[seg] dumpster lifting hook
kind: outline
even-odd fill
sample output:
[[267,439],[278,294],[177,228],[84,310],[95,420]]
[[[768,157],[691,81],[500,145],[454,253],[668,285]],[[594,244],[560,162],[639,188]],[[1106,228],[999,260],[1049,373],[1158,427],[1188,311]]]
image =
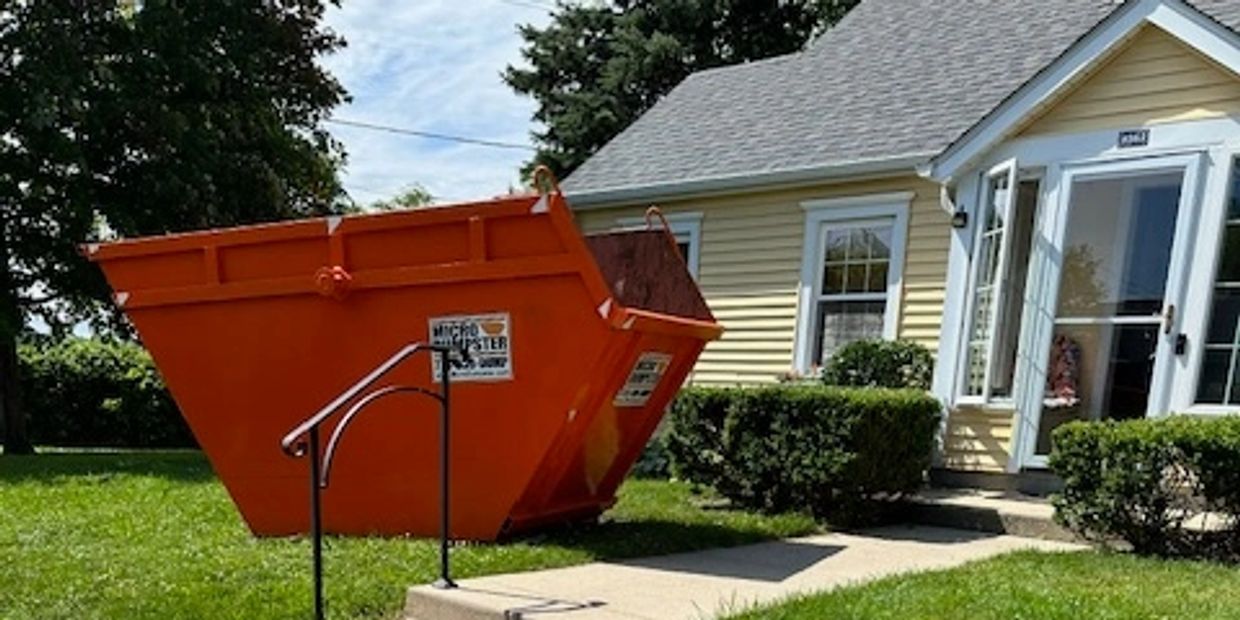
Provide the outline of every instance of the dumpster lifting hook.
[[664,232],[671,234],[670,226],[665,216],[659,207],[651,205],[647,210],[645,214],[645,220],[648,230],[654,230],[654,218],[657,218],[661,224]]
[[340,265],[328,267],[322,267],[315,273],[315,284],[318,291],[321,295],[340,301],[347,297],[352,280],[351,274]]
[[669,222],[659,207],[651,205],[647,210],[645,214],[645,218],[647,230],[655,231],[654,221],[656,217],[661,224],[663,233],[675,251],[677,256],[684,258],[680,253],[679,244],[674,233],[671,229]]
[[561,193],[558,181],[554,172],[547,165],[539,165],[534,170],[532,176],[532,183],[535,190],[541,195]]

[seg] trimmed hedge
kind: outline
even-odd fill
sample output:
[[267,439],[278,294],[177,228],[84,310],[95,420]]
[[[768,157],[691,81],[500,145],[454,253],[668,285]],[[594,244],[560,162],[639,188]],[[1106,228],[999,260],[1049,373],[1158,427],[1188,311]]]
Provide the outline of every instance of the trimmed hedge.
[[667,434],[664,425],[660,425],[648,442],[633,467],[629,475],[635,478],[651,480],[665,480],[671,477],[670,459],[667,443]]
[[923,345],[909,340],[862,340],[845,345],[831,356],[822,371],[822,381],[828,385],[862,387],[904,388],[922,390],[930,390],[933,377],[934,355]]
[[43,341],[19,346],[24,404],[29,418],[28,429],[32,441],[39,445],[74,447],[193,447],[195,443],[147,352],[141,346],[129,342],[79,338],[68,338],[60,341]]
[[1057,520],[1086,539],[1107,543],[1117,539],[1127,542],[1138,553],[1163,556],[1192,556],[1234,560],[1240,557],[1240,417],[1205,419],[1180,416],[1165,419],[1093,423],[1075,422],[1056,429],[1050,464],[1066,485],[1054,498]]
[[871,516],[883,501],[896,499],[921,487],[930,464],[940,413],[940,403],[926,393],[912,390],[854,389],[809,384],[752,389],[685,389],[673,404],[668,442],[674,474],[696,483],[712,486],[739,506],[770,512],[807,511],[818,517],[838,521],[859,521]]

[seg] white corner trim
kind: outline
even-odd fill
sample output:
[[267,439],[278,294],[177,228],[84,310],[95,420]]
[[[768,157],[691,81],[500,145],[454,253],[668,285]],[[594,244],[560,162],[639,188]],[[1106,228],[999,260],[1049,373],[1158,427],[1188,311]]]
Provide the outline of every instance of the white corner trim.
[[949,407],[955,406],[958,393],[958,359],[962,352],[960,340],[964,332],[964,324],[967,318],[968,298],[968,287],[970,278],[974,237],[973,230],[978,219],[979,187],[980,176],[970,174],[963,178],[956,189],[955,205],[969,214],[969,225],[963,229],[951,228],[950,240],[942,319],[932,392]]
[[1130,0],[1022,87],[938,156],[922,171],[925,176],[943,182],[949,182],[976,159],[1004,139],[1010,131],[1036,111],[1039,105],[1071,85],[1087,71],[1145,24],[1151,23],[1233,71],[1240,74],[1240,38],[1181,0]]
[[330,216],[326,218],[326,222],[327,234],[332,235],[342,222],[342,216]]
[[549,203],[546,195],[541,195],[536,203],[532,207],[530,211],[531,214],[539,214],[549,212]]
[[612,298],[608,298],[598,306],[597,310],[601,318],[605,320],[609,318],[611,311],[613,301]]
[[891,221],[893,226],[891,255],[884,322],[884,337],[890,339],[897,338],[899,327],[910,208],[915,192],[896,192],[852,197],[809,200],[801,203],[806,215],[803,233],[802,259],[795,330],[794,367],[798,372],[807,373],[813,365],[813,334],[819,287],[819,265],[821,261],[821,240],[823,228],[828,224],[884,220]]

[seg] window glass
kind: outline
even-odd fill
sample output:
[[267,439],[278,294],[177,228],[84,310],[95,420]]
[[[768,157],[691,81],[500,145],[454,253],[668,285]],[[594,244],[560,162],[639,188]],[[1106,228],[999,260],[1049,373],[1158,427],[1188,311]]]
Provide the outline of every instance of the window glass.
[[1240,162],[1233,165],[1233,177],[1219,262],[1214,285],[1211,315],[1207,330],[1198,388],[1197,401],[1204,404],[1235,405],[1240,404],[1240,316]]
[[[1036,179],[1018,181],[1010,222],[1002,214],[1008,201],[1009,175],[1005,172],[989,178],[984,213],[980,219],[985,225],[979,234],[975,257],[977,268],[974,281],[972,309],[967,337],[965,372],[963,391],[965,395],[1005,399],[1011,397],[1023,307],[1025,287],[1041,183]],[[1002,261],[1006,235],[1008,257]]]
[[985,394],[986,373],[990,359],[992,319],[998,290],[1000,256],[1006,231],[1003,214],[1008,198],[1010,175],[1005,171],[987,179],[986,199],[983,203],[984,211],[980,220],[983,226],[978,237],[975,258],[977,262],[974,278],[972,311],[968,333],[965,391],[968,396],[981,396]]
[[850,343],[862,340],[879,339],[883,337],[886,301],[859,301],[827,301],[819,303],[819,322],[817,328],[818,337],[816,341],[819,349],[817,357],[822,363],[828,360],[837,350]]
[[677,248],[681,256],[687,263],[690,259],[691,243],[689,240],[680,240],[678,235],[677,242]]
[[841,224],[825,229],[823,236],[821,290],[816,305],[814,360],[820,365],[842,346],[859,340],[882,338],[884,330],[894,227],[889,223]]

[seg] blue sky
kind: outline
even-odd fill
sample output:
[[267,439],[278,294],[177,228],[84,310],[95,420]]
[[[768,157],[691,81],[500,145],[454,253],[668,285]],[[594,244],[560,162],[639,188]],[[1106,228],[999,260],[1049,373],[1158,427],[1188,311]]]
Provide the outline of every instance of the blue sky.
[[[534,103],[513,93],[499,77],[506,65],[520,62],[521,40],[515,30],[519,23],[547,24],[550,0],[342,0],[342,7],[329,9],[325,23],[348,40],[348,47],[322,62],[349,90],[354,101],[334,111],[337,118],[528,145]],[[345,144],[350,159],[342,177],[346,189],[360,204],[386,198],[417,182],[439,199],[447,201],[493,196],[518,184],[518,167],[531,156],[529,151],[499,149],[451,143],[328,124],[330,131]]]

